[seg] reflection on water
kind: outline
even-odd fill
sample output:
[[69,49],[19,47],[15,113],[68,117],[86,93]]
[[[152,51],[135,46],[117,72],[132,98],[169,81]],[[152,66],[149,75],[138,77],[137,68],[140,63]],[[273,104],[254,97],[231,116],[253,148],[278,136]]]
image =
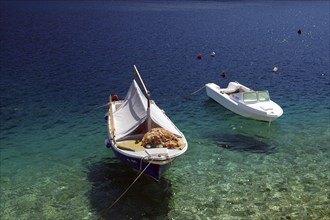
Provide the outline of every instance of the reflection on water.
[[102,218],[107,219],[153,219],[156,217],[161,219],[165,219],[169,210],[169,202],[172,196],[171,184],[164,178],[157,182],[146,176],[142,175],[122,198],[113,207],[112,205],[129,186],[139,174],[124,165],[114,158],[106,158],[96,163],[88,165],[88,179],[92,186],[92,188],[89,193],[89,198],[92,209]]

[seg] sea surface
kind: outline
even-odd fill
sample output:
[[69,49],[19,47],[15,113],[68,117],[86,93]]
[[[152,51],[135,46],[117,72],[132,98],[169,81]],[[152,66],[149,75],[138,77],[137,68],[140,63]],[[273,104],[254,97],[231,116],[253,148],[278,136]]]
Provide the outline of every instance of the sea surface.
[[[329,1],[4,1],[0,1],[0,129],[1,164],[0,191],[0,220],[47,219],[139,219],[143,220],[220,219],[330,219],[330,134]],[[134,76],[133,63],[137,66],[153,98],[185,135],[190,145],[186,154],[176,160],[158,183],[143,175],[115,205],[111,206],[136,178],[138,174],[120,163],[109,149],[104,147],[107,131],[104,115],[110,94],[117,94],[120,98],[124,97]],[[256,90],[269,90],[271,98],[283,108],[284,115],[270,124],[244,118],[229,111],[207,97],[204,86],[211,81],[225,87],[231,81],[237,81]],[[202,59],[197,59],[197,54],[202,54]],[[220,77],[225,70],[227,77]],[[275,65],[280,71],[273,72]]]

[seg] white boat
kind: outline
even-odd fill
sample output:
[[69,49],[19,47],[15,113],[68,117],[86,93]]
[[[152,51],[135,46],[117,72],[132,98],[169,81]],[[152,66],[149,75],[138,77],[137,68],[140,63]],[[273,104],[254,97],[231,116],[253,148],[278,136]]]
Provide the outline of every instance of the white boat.
[[207,83],[205,86],[207,95],[214,100],[226,108],[230,110],[235,113],[245,117],[257,120],[270,122],[275,120],[283,114],[283,111],[281,107],[270,99],[268,91],[255,91],[237,82],[230,82],[226,88],[221,88],[217,84],[211,83]]
[[[134,67],[144,88],[147,97],[143,94],[135,80],[133,80],[124,100],[119,100],[113,101],[110,96],[109,110],[107,114],[108,137],[106,145],[111,148],[118,159],[125,164],[138,171],[148,175],[157,180],[159,180],[164,172],[170,167],[174,159],[185,153],[188,147],[188,144],[184,135],[166,115],[164,111],[158,107],[154,101],[150,99],[150,94],[146,88],[135,66]],[[163,132],[156,138],[165,137],[158,143],[154,136],[148,141],[155,140],[154,147],[152,143],[147,143],[148,135],[160,134],[156,132]]]

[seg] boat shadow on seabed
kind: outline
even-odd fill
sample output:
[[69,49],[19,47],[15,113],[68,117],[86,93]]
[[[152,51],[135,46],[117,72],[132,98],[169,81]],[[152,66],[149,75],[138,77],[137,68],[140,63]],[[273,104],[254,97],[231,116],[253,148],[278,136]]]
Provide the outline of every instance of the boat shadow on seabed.
[[172,196],[171,184],[163,177],[157,182],[146,176],[142,175],[114,206],[113,204],[138,176],[138,173],[125,166],[116,158],[105,158],[98,162],[87,165],[88,173],[87,178],[92,184],[92,189],[88,192],[91,206],[97,216],[101,219],[166,219],[169,209],[169,202]]
[[215,143],[219,146],[226,149],[234,151],[246,152],[255,153],[259,153],[270,154],[275,152],[276,148],[277,147],[268,144],[263,140],[259,140],[260,138],[259,139],[240,134],[225,134],[220,136],[214,137],[212,138]]

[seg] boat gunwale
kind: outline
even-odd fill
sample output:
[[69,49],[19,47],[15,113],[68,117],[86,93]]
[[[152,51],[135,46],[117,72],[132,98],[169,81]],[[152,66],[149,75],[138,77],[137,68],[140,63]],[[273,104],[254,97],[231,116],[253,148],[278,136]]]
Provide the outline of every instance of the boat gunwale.
[[[183,154],[187,151],[188,147],[188,144],[185,138],[186,137],[181,138],[183,143],[184,143],[184,147],[181,149],[177,149],[159,148],[160,149],[167,149],[168,152],[167,155],[162,155],[160,158],[161,153],[153,155],[150,155],[146,152],[147,148],[145,150],[141,151],[132,151],[124,149],[119,148],[117,143],[115,144],[112,139],[111,142],[111,144],[113,149],[122,154],[129,157],[141,159],[141,158],[145,158],[152,159],[158,161],[164,161],[170,159],[174,159],[179,156]],[[154,149],[158,149],[156,148],[151,148]]]

